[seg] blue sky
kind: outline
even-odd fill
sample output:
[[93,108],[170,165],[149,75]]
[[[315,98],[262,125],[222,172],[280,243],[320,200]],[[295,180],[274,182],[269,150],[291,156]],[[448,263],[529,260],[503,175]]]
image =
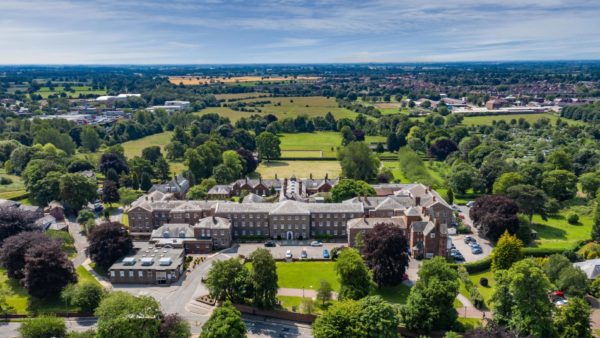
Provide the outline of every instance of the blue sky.
[[323,0],[267,0],[261,1],[221,0],[102,0],[0,0],[0,64],[147,64],[300,63],[389,62],[427,62],[434,61],[600,59],[600,1],[596,0],[409,0],[347,1]]

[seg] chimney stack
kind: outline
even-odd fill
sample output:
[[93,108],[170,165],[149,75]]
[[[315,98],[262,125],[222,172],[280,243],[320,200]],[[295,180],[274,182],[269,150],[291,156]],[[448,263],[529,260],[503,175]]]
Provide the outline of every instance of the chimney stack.
[[418,197],[415,197],[415,205],[418,206],[420,205],[420,197],[416,196]]

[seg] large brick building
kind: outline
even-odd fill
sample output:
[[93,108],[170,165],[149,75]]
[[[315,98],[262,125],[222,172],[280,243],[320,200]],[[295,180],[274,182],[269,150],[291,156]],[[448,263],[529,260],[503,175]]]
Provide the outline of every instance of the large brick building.
[[402,227],[409,238],[412,254],[416,257],[429,257],[435,255],[446,255],[447,245],[447,228],[452,220],[452,209],[435,191],[421,184],[395,184],[384,186],[385,190],[393,193],[388,196],[358,197],[339,203],[309,203],[286,199],[285,193],[279,203],[256,203],[254,199],[248,199],[246,203],[236,203],[225,201],[188,201],[174,200],[172,195],[156,192],[140,198],[128,209],[130,227],[132,232],[150,234],[155,243],[166,242],[185,248],[188,252],[199,253],[230,246],[233,240],[248,238],[266,238],[280,240],[303,240],[311,238],[345,239],[353,246],[355,233],[368,231],[379,222],[387,222]]

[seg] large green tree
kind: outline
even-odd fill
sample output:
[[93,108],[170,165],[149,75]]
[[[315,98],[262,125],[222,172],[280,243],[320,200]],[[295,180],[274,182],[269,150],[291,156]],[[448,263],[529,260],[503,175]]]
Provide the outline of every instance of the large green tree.
[[97,184],[90,179],[78,174],[64,174],[60,180],[60,197],[67,209],[74,212],[77,212],[86,204],[94,201],[97,196]]
[[246,337],[246,328],[242,320],[240,312],[232,306],[231,302],[226,302],[221,306],[216,308],[212,313],[210,317],[203,326],[200,338],[242,338]]
[[555,198],[560,201],[568,200],[574,197],[577,191],[577,177],[572,172],[561,169],[558,169],[546,172],[542,176],[542,187],[548,195]]
[[342,170],[343,176],[347,178],[368,181],[373,180],[376,176],[378,172],[380,162],[376,155],[371,151],[366,143],[354,141],[349,144],[338,152],[338,157]]
[[91,152],[95,152],[101,146],[101,141],[96,130],[92,126],[88,126],[83,128],[81,135],[81,144],[83,147]]
[[523,246],[523,242],[516,237],[516,235],[511,235],[507,232],[505,232],[498,241],[492,252],[491,257],[492,261],[491,266],[493,271],[504,269],[508,269],[516,262],[523,258],[523,254],[522,250]]
[[334,267],[341,285],[338,297],[340,299],[352,299],[356,300],[364,297],[368,295],[371,289],[372,283],[371,277],[362,257],[360,255],[355,249],[348,248],[343,250],[342,250],[337,259]]
[[212,265],[205,282],[211,296],[212,297],[220,301],[228,300],[234,303],[238,303],[243,302],[246,291],[249,290],[249,271],[241,262],[238,258],[231,258],[231,259],[220,261],[213,261]]
[[538,214],[545,218],[546,214],[546,206],[548,199],[547,195],[545,194],[543,190],[539,189],[534,186],[526,184],[519,184],[509,187],[506,191],[506,195],[514,201],[518,206],[521,212],[527,215],[530,223],[531,222],[534,214]]
[[256,146],[258,153],[260,157],[266,159],[267,163],[271,160],[279,158],[281,155],[280,142],[279,138],[275,135],[269,132],[262,132],[256,139]]
[[137,297],[122,291],[113,291],[102,300],[95,313],[98,318],[97,338],[128,338],[132,337],[147,338],[158,338],[161,314],[160,306],[156,300],[149,296],[141,296]]
[[592,337],[591,322],[590,323],[591,307],[585,299],[577,297],[571,297],[567,304],[557,309],[554,318],[554,326],[557,331],[557,335],[562,338],[585,338]]
[[600,242],[600,193],[598,193],[597,192],[595,201],[593,217],[593,221],[591,233],[591,237],[594,241],[599,242]]
[[262,308],[273,308],[276,303],[276,297],[278,289],[278,280],[275,261],[269,251],[262,248],[258,248],[249,256],[252,263],[251,277],[253,292],[254,293],[253,300],[254,304]]
[[59,338],[63,338],[67,337],[67,327],[63,318],[43,315],[23,321],[19,329],[20,337],[25,338],[46,338],[50,337]]
[[342,179],[332,188],[331,193],[331,197],[333,202],[341,202],[348,199],[359,196],[362,197],[367,196],[371,196],[375,195],[375,191],[371,185],[366,182],[359,180],[346,179]]

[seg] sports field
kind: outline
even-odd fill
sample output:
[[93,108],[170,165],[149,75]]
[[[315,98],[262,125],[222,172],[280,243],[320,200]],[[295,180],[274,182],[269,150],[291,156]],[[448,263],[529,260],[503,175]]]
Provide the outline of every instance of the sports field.
[[41,87],[36,93],[43,97],[43,98],[47,98],[51,95],[56,94],[66,93],[69,98],[77,98],[81,95],[86,95],[91,94],[100,96],[101,95],[106,95],[106,89],[98,90],[94,90],[89,86],[71,86],[71,91],[65,91],[64,86],[57,86],[52,89],[48,87]]
[[330,98],[319,96],[311,96],[307,97],[280,97],[258,98],[243,100],[240,102],[268,101],[272,102],[255,108],[260,110],[260,112],[248,112],[236,111],[226,107],[210,107],[197,112],[197,114],[216,113],[222,116],[228,117],[233,123],[243,117],[248,117],[254,114],[272,114],[276,116],[280,119],[287,117],[294,117],[305,114],[309,116],[324,116],[330,111],[336,119],[345,118],[354,119],[358,114],[345,108],[340,108],[334,98]]
[[[341,136],[339,132],[323,132],[287,134],[289,133],[280,134],[281,147],[282,151],[282,157],[320,157],[322,156],[314,156],[318,150],[318,152],[322,152],[323,156],[322,157],[335,157],[337,150],[341,145]],[[386,142],[386,138],[382,136],[366,136],[365,139],[366,143]],[[287,156],[294,154],[289,151],[296,151],[295,156]],[[305,153],[300,152],[305,150]]]
[[291,177],[293,174],[299,178],[308,178],[311,174],[315,177],[323,177],[327,174],[331,178],[337,178],[341,173],[341,168],[338,161],[272,161],[268,163],[263,161],[256,171],[261,174],[261,178],[274,178],[276,174],[278,178],[287,177]]

